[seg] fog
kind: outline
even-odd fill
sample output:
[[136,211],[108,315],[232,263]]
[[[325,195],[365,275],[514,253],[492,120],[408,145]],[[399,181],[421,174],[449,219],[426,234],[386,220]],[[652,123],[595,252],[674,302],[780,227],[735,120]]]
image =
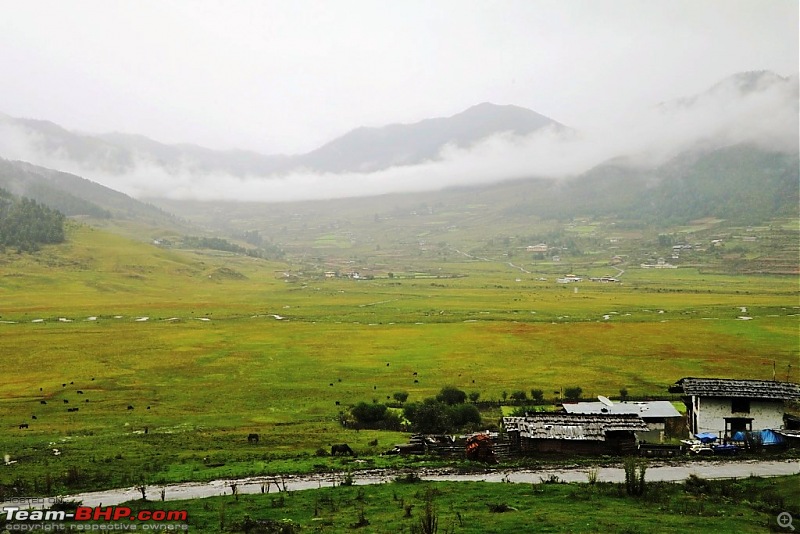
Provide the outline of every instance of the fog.
[[532,177],[557,179],[577,175],[612,159],[616,163],[650,169],[688,150],[708,150],[743,143],[755,144],[770,151],[793,152],[798,151],[798,79],[796,74],[787,81],[769,74],[757,77],[758,85],[743,91],[741,78],[731,78],[698,95],[650,106],[621,118],[584,130],[564,130],[546,128],[524,137],[502,132],[467,148],[445,146],[435,160],[368,173],[321,173],[300,169],[278,176],[253,176],[241,177],[218,173],[199,172],[188,161],[184,168],[165,168],[147,159],[136,159],[133,170],[118,174],[75,163],[58,151],[47,153],[38,148],[42,141],[34,135],[6,125],[0,127],[0,153],[12,158],[74,173],[138,198],[159,197],[172,199],[260,201],[284,201],[380,195],[385,193],[434,190],[447,187],[486,184],[504,180]]

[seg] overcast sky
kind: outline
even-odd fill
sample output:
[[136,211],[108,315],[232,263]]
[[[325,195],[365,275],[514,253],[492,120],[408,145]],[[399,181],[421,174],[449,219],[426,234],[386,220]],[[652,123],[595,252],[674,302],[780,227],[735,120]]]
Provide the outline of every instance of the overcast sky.
[[665,100],[697,93],[734,72],[767,69],[788,76],[798,71],[798,2],[794,0],[617,0],[427,1],[95,0],[0,0],[0,111],[13,116],[51,120],[69,129],[95,133],[114,131],[143,134],[165,143],[190,142],[213,148],[245,148],[267,153],[303,153],[353,128],[452,115],[483,101],[524,106],[575,128],[588,128]]

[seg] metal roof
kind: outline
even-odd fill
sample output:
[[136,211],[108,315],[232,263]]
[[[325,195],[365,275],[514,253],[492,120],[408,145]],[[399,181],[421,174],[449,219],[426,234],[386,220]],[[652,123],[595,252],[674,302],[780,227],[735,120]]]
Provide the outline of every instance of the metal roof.
[[553,439],[605,441],[607,432],[614,431],[645,431],[650,430],[645,422],[636,414],[581,414],[559,413],[535,413],[524,417],[503,417],[503,423],[507,432],[519,432],[521,437],[532,439]]
[[786,400],[793,399],[800,399],[800,385],[794,383],[759,380],[748,380],[686,377],[679,380],[669,390],[673,392],[681,392],[686,395],[693,396],[724,397],[766,399]]
[[665,418],[680,417],[681,415],[669,401],[653,401],[641,402],[627,401],[625,402],[615,403],[610,406],[605,405],[601,402],[589,402],[567,403],[563,404],[563,408],[567,413],[584,414],[638,414],[642,419],[657,418]]

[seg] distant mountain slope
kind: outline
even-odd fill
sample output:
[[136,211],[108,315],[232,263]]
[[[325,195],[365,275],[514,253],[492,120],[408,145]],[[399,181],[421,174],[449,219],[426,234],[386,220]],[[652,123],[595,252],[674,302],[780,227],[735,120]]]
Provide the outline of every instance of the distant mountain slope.
[[70,216],[81,215],[102,218],[145,219],[152,222],[173,226],[176,222],[173,216],[154,206],[141,202],[114,190],[72,174],[52,170],[23,162],[0,159],[0,187],[16,195],[30,198]]
[[547,186],[544,181],[537,198],[517,203],[510,209],[510,213],[525,213],[562,219],[590,215],[611,215],[623,219],[639,220],[662,224],[672,224],[705,217],[715,217],[746,223],[754,223],[775,217],[800,215],[800,166],[797,155],[766,151],[751,145],[738,145],[715,150],[686,152],[656,168],[642,169],[614,161],[598,166],[579,176]]
[[435,159],[446,145],[453,145],[464,149],[483,139],[499,133],[509,132],[518,135],[527,135],[546,126],[565,130],[564,126],[549,118],[527,109],[511,105],[500,106],[489,103],[482,103],[452,117],[430,119],[411,124],[395,124],[377,128],[358,128],[303,156],[302,163],[310,169],[325,172],[369,172],[399,165],[412,165]]

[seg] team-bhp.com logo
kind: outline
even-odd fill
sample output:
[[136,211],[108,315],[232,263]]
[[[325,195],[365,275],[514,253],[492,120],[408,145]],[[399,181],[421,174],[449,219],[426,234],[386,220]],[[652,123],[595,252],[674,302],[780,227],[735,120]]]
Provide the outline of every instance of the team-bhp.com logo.
[[78,506],[73,512],[61,510],[39,510],[23,509],[18,506],[5,506],[0,512],[5,513],[5,529],[12,531],[111,531],[140,530],[159,531],[188,531],[187,519],[188,515],[186,510],[144,510],[134,511],[128,507],[90,507]]

